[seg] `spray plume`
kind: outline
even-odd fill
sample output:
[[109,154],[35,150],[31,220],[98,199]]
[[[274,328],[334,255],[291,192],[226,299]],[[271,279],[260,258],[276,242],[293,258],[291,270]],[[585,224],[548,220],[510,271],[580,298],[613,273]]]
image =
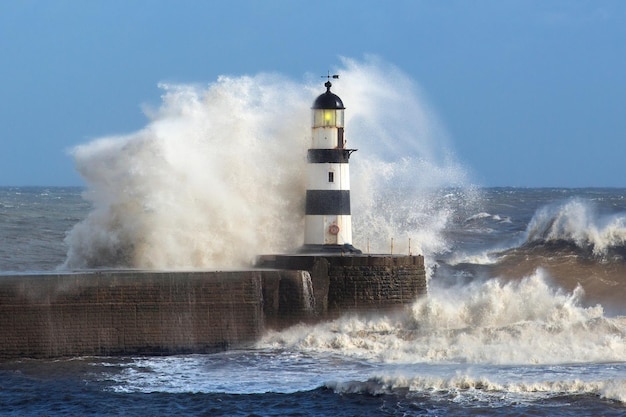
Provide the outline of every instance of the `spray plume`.
[[[251,266],[257,254],[291,251],[302,245],[303,233],[306,151],[310,136],[310,105],[322,88],[317,83],[297,84],[278,75],[261,74],[256,76],[222,77],[205,88],[187,85],[160,85],[164,92],[161,106],[148,114],[150,121],[142,130],[127,135],[102,138],[74,148],[72,152],[78,170],[87,183],[85,198],[94,203],[92,212],[69,232],[65,242],[70,246],[64,268],[126,267],[156,269]],[[416,84],[399,70],[374,58],[369,58],[364,62],[345,59],[335,89],[347,105],[346,136],[350,146],[360,150],[351,161],[354,246],[385,252],[390,238],[397,238],[399,251],[405,250],[408,237],[412,239],[413,253],[432,253],[447,249],[441,233],[460,198],[469,198],[464,171],[451,157],[443,131],[421,97]],[[462,188],[461,194],[441,191],[448,187]]]

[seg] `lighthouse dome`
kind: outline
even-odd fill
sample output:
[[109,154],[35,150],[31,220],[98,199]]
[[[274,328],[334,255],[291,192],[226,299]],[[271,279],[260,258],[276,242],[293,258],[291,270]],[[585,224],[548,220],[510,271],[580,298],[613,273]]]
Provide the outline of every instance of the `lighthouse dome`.
[[314,101],[312,109],[345,109],[344,105],[341,99],[336,95],[330,91],[331,84],[332,83],[328,82],[324,85],[327,87],[327,91],[316,98],[316,100]]

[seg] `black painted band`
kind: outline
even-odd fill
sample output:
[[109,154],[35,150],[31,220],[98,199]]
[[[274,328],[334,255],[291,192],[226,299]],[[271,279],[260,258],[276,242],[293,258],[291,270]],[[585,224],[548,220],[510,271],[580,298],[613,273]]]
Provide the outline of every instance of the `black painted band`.
[[349,163],[349,158],[352,152],[357,151],[354,149],[350,149],[339,148],[335,149],[308,149],[307,160],[310,163]]
[[306,209],[305,214],[310,215],[350,215],[350,190],[307,190],[306,195]]

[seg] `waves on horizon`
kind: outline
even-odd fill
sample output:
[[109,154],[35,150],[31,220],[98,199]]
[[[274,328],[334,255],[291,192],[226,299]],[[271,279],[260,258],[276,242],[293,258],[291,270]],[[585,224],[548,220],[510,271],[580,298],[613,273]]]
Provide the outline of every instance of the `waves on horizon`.
[[574,198],[563,202],[544,206],[538,210],[528,225],[525,240],[522,247],[533,248],[544,247],[550,251],[561,250],[570,250],[578,253],[604,259],[615,257],[624,258],[626,254],[626,212],[622,212],[606,214],[600,213],[595,203],[586,199]]
[[[499,234],[507,238],[503,241],[499,241],[491,246],[485,245],[477,252],[466,254],[461,251],[450,256],[445,262],[454,265],[462,263],[481,264],[494,264],[504,255],[525,253],[529,255],[552,257],[574,256],[595,261],[608,262],[626,259],[626,211],[620,210],[613,212],[602,211],[596,201],[588,198],[571,197],[567,199],[542,205],[529,216],[529,220],[516,218],[512,219],[510,215],[493,214],[485,211],[478,212],[467,217],[459,229],[452,232],[458,236],[475,236],[477,240],[488,243],[490,239],[497,240],[500,236],[489,236]],[[528,193],[540,193],[543,189],[531,189]],[[567,191],[571,193],[577,191],[573,189]],[[509,189],[517,193],[517,189]]]

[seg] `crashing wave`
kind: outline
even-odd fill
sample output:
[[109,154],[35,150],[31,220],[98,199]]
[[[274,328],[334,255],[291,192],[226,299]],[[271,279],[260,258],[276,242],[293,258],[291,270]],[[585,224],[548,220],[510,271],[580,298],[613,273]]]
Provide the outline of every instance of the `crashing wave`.
[[516,403],[520,401],[542,399],[565,395],[591,395],[626,403],[626,379],[613,379],[593,381],[584,381],[579,379],[561,380],[544,380],[513,382],[495,382],[486,377],[474,377],[467,375],[459,375],[451,377],[430,377],[395,375],[383,375],[370,378],[366,382],[357,381],[329,382],[325,386],[339,393],[353,393],[375,395],[380,395],[393,393],[422,394],[438,397],[453,397],[460,401],[464,400],[470,402],[483,400],[493,404],[495,397],[506,403]]
[[537,211],[527,227],[525,245],[527,246],[550,245],[554,247],[577,249],[601,257],[613,254],[626,254],[626,213],[620,213],[609,215],[601,215],[591,201],[576,198],[559,204],[550,205],[543,207]]
[[[301,85],[276,75],[261,74],[255,76],[221,77],[206,88],[189,85],[162,85],[164,92],[162,105],[149,113],[150,121],[144,129],[127,135],[99,139],[72,149],[77,168],[87,184],[85,198],[93,203],[93,211],[69,232],[66,241],[69,248],[65,268],[127,267],[142,268],[239,267],[251,265],[258,254],[293,250],[301,245],[303,232],[306,150],[309,145],[311,100],[319,93],[320,85]],[[449,245],[442,233],[458,205],[472,200],[472,190],[467,190],[465,170],[456,162],[446,143],[446,135],[422,97],[416,83],[396,68],[373,57],[363,62],[344,59],[337,91],[349,106],[346,135],[349,142],[360,150],[350,166],[354,180],[351,191],[355,246],[373,252],[388,252],[390,239],[394,239],[394,253],[408,253],[409,242],[413,253],[428,254],[445,251]],[[457,191],[450,193],[448,187],[456,187]]]
[[335,321],[314,326],[298,326],[279,333],[269,333],[259,345],[266,348],[294,348],[307,351],[331,353],[388,363],[464,363],[487,364],[541,364],[621,361],[626,355],[626,327],[622,319],[605,317],[602,306],[581,307],[582,288],[569,293],[553,289],[543,271],[537,271],[534,275],[520,281],[504,282],[497,280],[445,288],[439,288],[434,281],[428,296],[418,300],[401,314],[377,317],[345,316]]

